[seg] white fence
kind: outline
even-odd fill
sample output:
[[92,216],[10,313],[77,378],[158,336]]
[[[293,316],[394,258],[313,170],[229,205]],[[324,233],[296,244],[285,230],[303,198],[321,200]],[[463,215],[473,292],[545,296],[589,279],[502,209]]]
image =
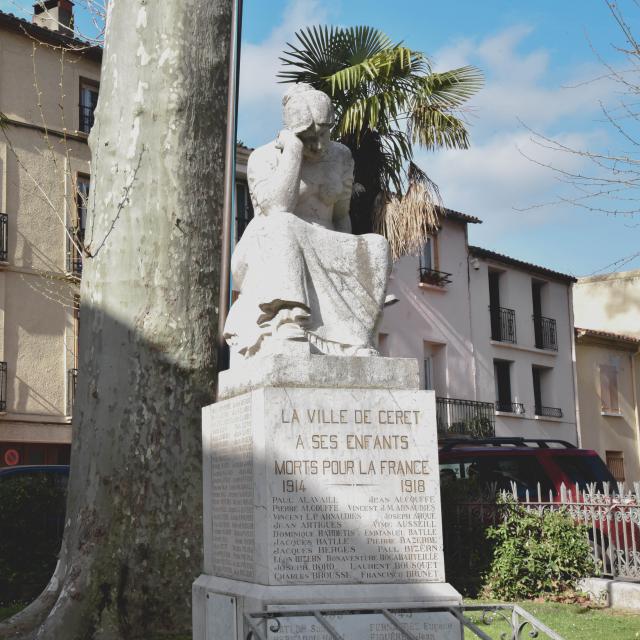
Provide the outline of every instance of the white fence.
[[[524,501],[520,500],[520,504],[530,510],[542,511],[547,510],[563,510],[578,523],[586,527],[593,554],[596,575],[640,580],[640,483],[634,483],[632,490],[628,490],[622,483],[612,488],[605,481],[602,491],[595,491],[595,485],[583,490],[577,484],[574,488],[561,485],[560,496],[542,496],[539,484],[537,494],[533,498],[527,493]],[[514,485],[513,496],[518,499],[517,491]]]

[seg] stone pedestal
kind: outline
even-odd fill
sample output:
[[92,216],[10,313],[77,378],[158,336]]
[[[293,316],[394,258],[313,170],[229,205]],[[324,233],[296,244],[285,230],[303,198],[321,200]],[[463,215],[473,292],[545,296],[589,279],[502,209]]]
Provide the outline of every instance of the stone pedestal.
[[[443,558],[434,392],[420,390],[416,360],[381,358],[353,358],[309,355],[301,358],[273,356],[251,362],[250,371],[235,370],[221,374],[219,402],[203,409],[204,489],[204,574],[193,584],[194,638],[198,640],[226,640],[246,638],[243,613],[269,610],[409,607],[429,604],[456,605],[461,596],[445,581]],[[438,626],[442,638],[461,638],[460,627],[448,613],[429,613],[412,621],[415,636],[429,638],[428,629]],[[289,640],[303,636],[309,640],[323,640],[327,634],[315,631],[312,622],[297,618],[269,638]],[[385,620],[347,621],[356,637],[368,639],[366,628],[377,628],[375,638],[384,638]]]

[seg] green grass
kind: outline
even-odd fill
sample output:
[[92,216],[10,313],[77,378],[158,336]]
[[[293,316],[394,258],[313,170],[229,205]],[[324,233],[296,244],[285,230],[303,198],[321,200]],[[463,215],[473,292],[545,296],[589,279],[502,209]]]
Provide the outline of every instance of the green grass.
[[[559,634],[566,640],[606,640],[610,639],[621,640],[640,640],[640,614],[624,612],[608,609],[592,608],[577,604],[541,603],[528,601],[517,603],[524,609]],[[491,625],[484,625],[480,620],[479,615],[471,615],[478,626],[492,638],[499,639],[501,633],[509,629],[507,624],[497,620]],[[465,604],[471,605],[480,604],[487,601],[479,600],[465,600]],[[465,640],[477,637],[468,630],[465,630]],[[529,626],[522,637],[527,637]],[[539,634],[541,639],[546,636]]]
[[0,605],[0,621],[10,617],[21,610],[25,607],[25,603],[13,603],[8,605]]

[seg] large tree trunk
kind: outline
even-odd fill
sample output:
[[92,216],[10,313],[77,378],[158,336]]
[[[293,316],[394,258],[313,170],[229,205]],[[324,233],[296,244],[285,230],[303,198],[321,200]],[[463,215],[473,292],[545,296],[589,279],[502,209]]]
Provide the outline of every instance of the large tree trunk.
[[213,401],[215,374],[215,337],[223,179],[223,159],[231,0],[182,0],[176,1],[110,0],[99,104],[91,141],[94,174],[86,235],[93,257],[85,259],[81,300],[80,368],[75,411],[67,522],[59,567],[46,595],[0,630],[0,636],[64,640],[149,638],[150,634],[190,628],[190,585],[201,569],[202,537],[200,408]]

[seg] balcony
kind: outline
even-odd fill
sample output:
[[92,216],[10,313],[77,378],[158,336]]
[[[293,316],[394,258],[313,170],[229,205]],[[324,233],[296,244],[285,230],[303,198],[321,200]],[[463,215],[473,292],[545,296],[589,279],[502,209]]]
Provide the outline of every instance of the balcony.
[[510,413],[518,415],[524,415],[525,411],[524,404],[520,403],[496,401],[495,406],[495,410],[499,412]]
[[67,400],[66,413],[69,417],[73,415],[73,411],[75,400],[76,392],[76,388],[78,373],[78,369],[74,368],[68,370],[67,375]]
[[7,408],[7,362],[0,362],[0,413],[6,412]]
[[515,310],[489,306],[491,325],[491,340],[510,343],[516,344],[516,333]]
[[7,262],[8,258],[8,215],[4,213],[0,213],[0,262]]
[[535,345],[537,349],[544,349],[558,351],[556,323],[555,319],[532,315],[534,325]]
[[94,113],[95,107],[90,105],[79,104],[79,131],[89,134],[94,124]]
[[561,408],[550,407],[542,406],[535,406],[535,416],[542,417],[561,418],[563,417],[563,413]]
[[437,397],[436,402],[436,409],[437,429],[439,437],[462,436],[473,438],[486,438],[495,436],[495,412],[493,403],[473,401],[451,398]]
[[430,268],[421,266],[419,269],[419,277],[420,283],[441,287],[443,287],[447,284],[451,283],[451,278],[452,274],[450,273],[440,271]]

